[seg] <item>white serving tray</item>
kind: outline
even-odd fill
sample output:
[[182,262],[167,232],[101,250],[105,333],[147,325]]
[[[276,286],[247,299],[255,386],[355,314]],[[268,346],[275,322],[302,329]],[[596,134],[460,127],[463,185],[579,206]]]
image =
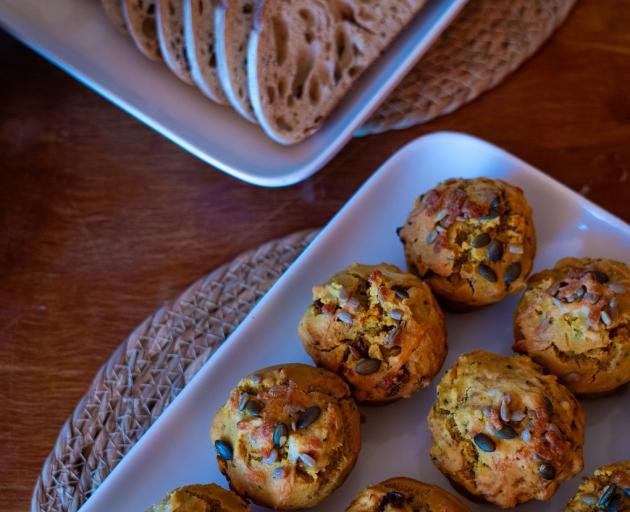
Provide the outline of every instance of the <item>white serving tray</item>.
[[[457,133],[437,133],[413,141],[388,160],[366,183],[279,280],[153,426],[109,476],[81,512],[140,512],[174,487],[190,483],[215,482],[227,485],[218,470],[208,432],[214,415],[241,376],[270,365],[289,362],[310,362],[296,334],[296,326],[311,299],[311,287],[354,261],[370,263],[389,262],[404,267],[403,250],[394,230],[403,223],[415,197],[448,177],[500,177],[523,188],[533,208],[539,247],[535,271],[549,266],[562,256],[602,256],[627,260],[630,253],[630,226],[517,158],[479,139]],[[344,485],[312,511],[343,511],[362,487],[393,476],[409,476],[453,490],[431,462],[428,453],[430,442],[426,418],[435,396],[436,378],[431,386],[409,398],[384,407],[362,407],[367,422],[362,426],[363,447],[356,467]],[[630,424],[629,391],[628,387],[612,396],[584,401],[587,420],[584,475],[600,465],[630,457],[630,442],[624,437],[625,425]],[[498,304],[473,313],[447,315],[449,354],[443,372],[462,353],[479,348],[510,355],[512,340],[512,316],[518,297],[513,296]],[[519,507],[521,511],[559,512],[576,489],[579,478],[563,484],[555,497],[548,503],[535,502]],[[495,510],[495,507],[471,504],[472,511]]]
[[102,95],[199,158],[244,181],[263,186],[285,186],[303,180],[324,166],[345,144],[368,117],[387,96],[461,9],[467,0],[429,0],[426,6],[376,63],[365,74],[320,131],[302,143],[288,147],[273,142],[256,126],[247,122],[229,108],[215,105],[194,88],[181,83],[164,65],[151,62],[136,51],[131,40],[119,32],[107,19],[98,0],[0,0],[0,25],[47,58]]

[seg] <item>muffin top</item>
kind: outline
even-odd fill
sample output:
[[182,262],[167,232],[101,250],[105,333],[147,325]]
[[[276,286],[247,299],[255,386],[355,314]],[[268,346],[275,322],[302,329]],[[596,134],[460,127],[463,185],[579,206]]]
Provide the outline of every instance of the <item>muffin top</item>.
[[314,505],[342,483],[356,461],[360,447],[360,415],[347,385],[342,379],[328,371],[301,364],[286,364],[263,369],[242,379],[230,395],[226,404],[217,412],[212,426],[211,437],[216,449],[219,466],[235,491],[262,505],[280,509],[302,508]]
[[415,276],[388,264],[362,265],[356,263],[336,274],[324,284],[313,288],[313,304],[308,308],[299,325],[298,332],[306,350],[316,363],[344,377],[351,386],[355,398],[361,402],[385,402],[409,396],[415,391],[426,386],[441,367],[447,352],[446,331],[443,315],[428,286]]
[[250,508],[247,505],[238,495],[215,484],[208,484],[204,485],[190,485],[178,488],[172,491],[160,502],[147,510],[146,512],[249,512]]
[[454,366],[447,372],[438,386],[437,399],[429,415],[429,426],[433,435],[432,458],[440,470],[469,492],[501,507],[511,507],[534,498],[545,500],[552,495],[563,480],[570,479],[581,470],[583,464],[584,414],[575,397],[552,376],[543,375],[540,368],[526,356],[507,357],[487,352],[477,351],[460,357]]
[[469,179],[449,179],[418,198],[404,225],[398,230],[399,237],[404,245],[407,261],[410,268],[426,280],[436,294],[443,298],[451,307],[460,308],[481,306],[502,300],[508,294],[520,291],[531,268],[536,250],[535,233],[531,209],[521,189],[503,181],[486,178]]
[[345,511],[347,512],[469,512],[468,508],[457,498],[437,486],[426,484],[410,478],[402,477],[396,477],[368,487],[361,491],[356,497],[351,505]]
[[593,476],[584,480],[575,496],[569,502],[564,512],[630,512],[630,461],[624,461],[596,469]]
[[527,288],[515,312],[515,350],[529,355],[548,370],[557,375],[564,384],[576,393],[593,393],[611,390],[630,380],[630,278],[630,269],[623,263],[607,259],[575,258],[564,258],[557,262],[554,268],[543,271],[532,276],[527,283]]

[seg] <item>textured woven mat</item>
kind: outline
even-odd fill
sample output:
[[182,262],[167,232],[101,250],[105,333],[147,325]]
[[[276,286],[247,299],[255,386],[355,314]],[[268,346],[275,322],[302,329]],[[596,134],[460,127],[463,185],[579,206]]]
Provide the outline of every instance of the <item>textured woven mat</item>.
[[367,123],[357,134],[362,135],[404,128],[431,120],[438,116],[452,112],[495,86],[538,50],[568,15],[577,0],[469,0],[468,4],[452,24]]
[[239,257],[214,271],[193,285],[171,304],[165,306],[148,318],[123,342],[97,374],[91,387],[62,428],[54,448],[46,460],[34,490],[31,507],[32,512],[73,511],[78,509],[172,401],[192,377],[284,271],[313,239],[317,230],[300,232],[268,243]]

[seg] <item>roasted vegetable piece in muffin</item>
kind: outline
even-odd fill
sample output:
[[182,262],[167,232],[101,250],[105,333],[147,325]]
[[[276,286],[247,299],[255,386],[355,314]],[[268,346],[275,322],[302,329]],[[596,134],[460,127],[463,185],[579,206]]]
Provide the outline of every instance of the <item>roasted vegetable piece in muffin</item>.
[[555,493],[562,481],[572,478],[583,468],[584,414],[580,405],[569,390],[557,382],[556,376],[542,374],[541,368],[525,356],[508,357],[481,351],[460,356],[455,364],[444,376],[437,389],[437,399],[429,414],[428,421],[433,440],[430,453],[435,464],[456,485],[473,495],[504,508],[509,508],[532,499],[547,500]]
[[236,494],[217,485],[213,484],[205,485],[190,485],[178,488],[172,491],[161,501],[145,512],[209,512],[213,511],[220,512],[248,512],[251,510],[243,499]]
[[593,477],[584,479],[576,494],[569,502],[564,512],[630,512],[630,461],[623,461],[596,469]]
[[559,377],[560,381],[575,393],[599,393],[613,390],[630,380],[630,269],[623,263],[607,259],[575,258],[565,258],[557,262],[554,268],[537,273],[529,279],[526,290],[514,314],[515,351],[527,354],[546,369]]
[[329,371],[301,364],[286,364],[263,369],[242,379],[232,391],[227,402],[216,414],[211,431],[211,438],[216,450],[219,468],[229,481],[233,490],[261,505],[277,509],[296,509],[312,507],[341,485],[355,464],[360,448],[360,415],[347,384],[339,377]]
[[405,223],[397,232],[403,244],[409,269],[422,277],[445,304],[456,310],[464,310],[495,303],[523,288],[527,276],[531,270],[536,251],[536,241],[531,209],[521,189],[502,181],[485,178],[469,179],[449,179],[419,197]]
[[446,330],[443,315],[428,286],[415,276],[388,264],[362,265],[356,263],[336,274],[326,283],[313,289],[313,304],[309,306],[299,325],[298,333],[306,350],[316,363],[342,376],[350,383],[356,401],[382,403],[409,396],[414,392],[427,386],[440,369],[447,353]]
[[437,486],[426,484],[410,478],[402,477],[397,477],[382,482],[378,484],[367,487],[358,494],[346,512],[469,512],[468,508],[457,498]]

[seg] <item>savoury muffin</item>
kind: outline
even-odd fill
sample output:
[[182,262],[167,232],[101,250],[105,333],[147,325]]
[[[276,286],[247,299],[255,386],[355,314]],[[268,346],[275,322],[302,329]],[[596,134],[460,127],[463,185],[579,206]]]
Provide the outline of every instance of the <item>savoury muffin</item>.
[[429,413],[428,422],[433,438],[431,457],[437,466],[453,483],[472,495],[504,508],[509,508],[532,499],[547,500],[555,493],[561,482],[575,476],[583,466],[584,415],[580,405],[568,389],[558,383],[555,376],[545,376],[539,367],[526,356],[507,357],[482,351],[477,351],[460,357],[456,363],[444,376],[437,389],[437,400]]
[[579,488],[577,493],[569,502],[564,512],[596,512],[600,511],[611,512],[630,512],[630,461],[624,461],[596,469],[593,477],[585,479]]
[[414,512],[418,511],[427,512],[469,512],[468,508],[457,498],[437,486],[426,484],[410,478],[400,477],[386,480],[378,484],[367,487],[358,494],[346,512]]
[[299,325],[298,333],[306,350],[316,363],[344,377],[350,385],[355,399],[360,402],[382,403],[409,396],[414,392],[427,386],[440,369],[447,353],[446,330],[443,315],[428,286],[415,276],[388,264],[362,265],[356,263],[336,274],[324,284],[313,288],[313,304],[309,306]]
[[242,379],[232,391],[227,402],[216,414],[211,431],[211,438],[216,449],[219,468],[229,481],[233,490],[261,505],[277,509],[296,509],[312,507],[327,496],[342,483],[355,464],[360,448],[360,415],[347,384],[339,377],[328,371],[301,364],[286,364],[263,369]]
[[238,495],[219,486],[214,484],[206,485],[190,485],[178,488],[168,493],[164,499],[145,512],[248,512],[251,510],[244,501]]
[[599,393],[612,390],[630,380],[630,269],[623,263],[607,259],[575,258],[567,258],[559,260],[553,269],[545,270],[531,277],[514,315],[515,351],[527,354],[542,366],[559,377],[560,381],[575,393]]
[[455,310],[466,310],[497,302],[523,288],[527,276],[531,270],[536,251],[536,241],[531,209],[521,189],[502,181],[485,178],[469,179],[449,179],[418,198],[404,225],[398,231],[410,270],[421,276],[445,304]]

